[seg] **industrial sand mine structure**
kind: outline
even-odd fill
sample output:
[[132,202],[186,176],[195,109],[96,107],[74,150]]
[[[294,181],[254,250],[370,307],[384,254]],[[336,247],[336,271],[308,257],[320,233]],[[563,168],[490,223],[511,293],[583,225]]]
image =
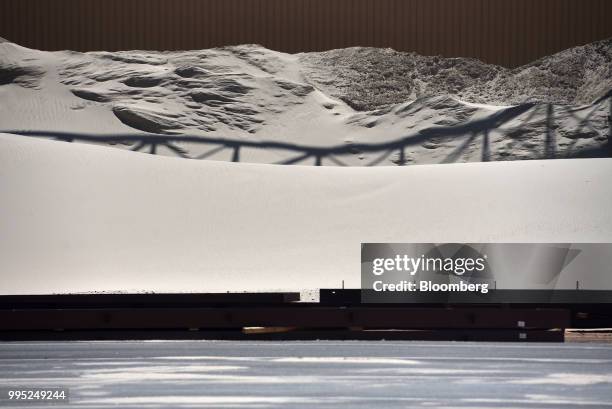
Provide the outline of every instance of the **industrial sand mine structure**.
[[[612,89],[612,40],[605,39],[560,50],[530,62],[517,60],[500,66],[481,48],[484,61],[470,56],[443,56],[362,45],[318,51],[283,52],[250,43],[189,50],[45,51],[16,44],[11,37],[0,42],[0,165],[4,199],[0,211],[7,232],[0,242],[3,271],[12,271],[0,284],[0,294],[96,293],[178,293],[271,292],[302,295],[302,301],[330,300],[343,305],[355,303],[353,290],[361,285],[355,272],[361,243],[439,242],[472,243],[502,242],[605,243],[612,239],[610,168]],[[577,280],[565,274],[556,290],[595,290],[608,288],[599,281]],[[40,38],[28,38],[8,21],[6,31],[27,42],[54,47]],[[493,290],[513,289],[498,282],[486,284]],[[15,21],[37,15],[41,9],[17,15]],[[233,329],[249,326],[247,318],[239,324],[223,321]],[[601,35],[604,29],[596,18],[592,35]],[[361,327],[345,317],[341,327]],[[267,326],[293,327],[282,319]],[[43,300],[41,305],[60,305],[65,301]],[[85,17],[89,8],[77,9]],[[66,30],[82,29],[68,24]],[[14,322],[37,322],[29,318]]]

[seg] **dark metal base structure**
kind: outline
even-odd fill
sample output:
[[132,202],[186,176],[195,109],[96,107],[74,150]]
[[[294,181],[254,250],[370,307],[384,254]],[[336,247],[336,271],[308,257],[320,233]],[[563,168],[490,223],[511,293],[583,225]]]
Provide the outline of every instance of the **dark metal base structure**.
[[297,302],[300,294],[294,293],[163,294],[109,294],[22,296],[0,296],[0,340],[185,339],[268,340],[347,340],[434,340],[551,342],[563,342],[565,328],[612,326],[612,304],[577,305],[482,304],[478,305],[418,304],[360,304],[355,298],[355,290],[322,289],[319,303]]
[[361,330],[339,329],[310,329],[308,330],[292,330],[288,332],[247,334],[239,330],[165,330],[104,330],[74,331],[13,331],[1,334],[0,341],[32,341],[41,340],[48,341],[59,340],[147,340],[151,339],[172,340],[225,340],[278,341],[285,340],[289,341],[310,340],[382,340],[391,341],[398,340],[421,341],[468,341],[491,342],[564,342],[564,330],[527,330],[523,331],[498,329],[482,330],[465,329],[451,330]]

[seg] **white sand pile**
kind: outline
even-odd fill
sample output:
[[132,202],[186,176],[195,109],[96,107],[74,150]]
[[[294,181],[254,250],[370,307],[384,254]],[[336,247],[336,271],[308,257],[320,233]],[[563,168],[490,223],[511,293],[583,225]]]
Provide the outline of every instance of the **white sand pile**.
[[300,55],[300,62],[307,67],[307,77],[328,93],[343,100],[357,110],[370,110],[423,97],[449,94],[470,102],[504,105],[514,105],[528,102],[564,105],[580,105],[589,104],[612,91],[612,38],[583,46],[572,48],[515,69],[508,69],[468,58],[444,58],[436,56],[425,56],[385,49],[359,47]]
[[427,166],[362,168],[279,166],[186,160],[128,152],[106,147],[43,140],[12,135],[0,135],[0,293],[36,293],[86,291],[202,291],[297,290],[340,286],[343,279],[349,287],[359,287],[360,242],[612,242],[612,161],[605,159],[587,159],[460,164]]
[[468,59],[446,59],[378,49],[357,48],[317,53],[290,55],[251,45],[182,52],[43,52],[24,48],[8,42],[0,44],[0,132],[43,135],[69,140],[108,143],[131,150],[192,158],[265,163],[288,163],[356,166],[464,162],[544,158],[600,157],[608,155],[608,103],[600,98],[612,88],[611,40],[565,51],[514,71]]

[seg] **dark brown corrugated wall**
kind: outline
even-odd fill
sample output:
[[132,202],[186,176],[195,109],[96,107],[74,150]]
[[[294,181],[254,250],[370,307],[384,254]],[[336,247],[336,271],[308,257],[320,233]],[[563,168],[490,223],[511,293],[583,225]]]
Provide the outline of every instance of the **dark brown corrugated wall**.
[[476,57],[488,62],[509,66],[516,66],[573,46],[612,37],[612,0],[0,0],[0,36],[27,47],[48,50],[70,49],[79,51],[140,49],[161,50],[194,49],[245,43],[258,43],[273,49],[289,52],[323,50],[352,46],[368,46],[385,47],[431,55]]

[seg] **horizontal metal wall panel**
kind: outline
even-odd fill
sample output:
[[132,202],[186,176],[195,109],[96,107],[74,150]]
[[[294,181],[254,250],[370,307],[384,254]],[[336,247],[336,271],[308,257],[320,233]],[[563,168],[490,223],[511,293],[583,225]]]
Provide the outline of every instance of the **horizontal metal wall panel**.
[[141,49],[160,50],[200,49],[234,44],[257,43],[272,49],[288,52],[317,51],[353,46],[391,47],[397,50],[417,52],[426,55],[473,57],[492,63],[508,66],[517,66],[570,47],[612,37],[612,1],[608,0],[1,0],[0,5],[0,36],[27,47],[45,50],[60,50],[67,49],[80,51]]

